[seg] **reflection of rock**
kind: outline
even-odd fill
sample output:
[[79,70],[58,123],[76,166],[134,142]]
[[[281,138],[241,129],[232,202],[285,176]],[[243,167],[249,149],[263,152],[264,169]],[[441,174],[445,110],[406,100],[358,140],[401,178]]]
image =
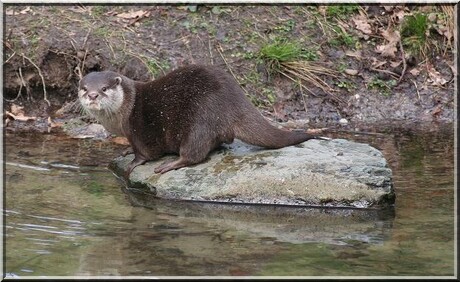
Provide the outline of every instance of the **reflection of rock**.
[[[276,150],[266,150],[247,145],[239,141],[232,144],[226,149],[215,152],[203,163],[162,174],[155,174],[152,169],[165,161],[163,159],[136,167],[130,176],[130,187],[148,187],[158,198],[239,203],[253,203],[295,205],[368,207],[378,204],[386,205],[394,203],[394,193],[392,185],[392,173],[380,151],[366,144],[352,142],[341,139],[334,140],[311,140],[296,146],[292,146]],[[134,156],[116,158],[111,167],[120,176]]]
[[390,230],[394,216],[394,209],[365,209],[331,208],[283,207],[272,205],[254,205],[181,202],[179,209],[176,202],[159,200],[154,196],[131,189],[127,189],[126,192],[133,205],[147,207],[155,210],[159,213],[173,213],[180,218],[201,226],[215,226],[222,230],[233,230],[253,234],[260,238],[269,238],[281,242],[297,243],[316,242],[341,245],[350,240],[359,241],[374,244],[382,244],[385,238],[385,231]]
[[[259,269],[264,268],[267,263],[286,251],[292,243],[299,252],[309,253],[324,249],[317,246],[324,243],[333,245],[354,244],[361,242],[372,245],[379,245],[388,239],[394,217],[394,209],[352,209],[285,207],[258,205],[199,203],[188,201],[169,201],[159,199],[149,193],[130,188],[126,193],[129,200],[134,207],[129,214],[129,219],[111,223],[110,232],[103,228],[92,230],[90,234],[104,236],[97,243],[84,249],[86,253],[82,258],[83,266],[78,270],[77,275],[149,275],[153,276],[174,275],[233,275],[238,272],[242,275],[257,275]],[[311,242],[318,244],[302,244]]]

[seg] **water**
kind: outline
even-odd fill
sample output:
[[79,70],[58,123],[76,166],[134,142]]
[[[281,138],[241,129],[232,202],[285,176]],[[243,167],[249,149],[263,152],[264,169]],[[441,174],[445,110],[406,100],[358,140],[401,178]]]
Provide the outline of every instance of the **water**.
[[27,134],[6,136],[6,204],[5,208],[6,246],[6,272],[8,277],[57,276],[276,276],[454,276],[454,146],[452,126],[443,126],[436,130],[424,131],[387,130],[385,134],[352,135],[341,133],[341,137],[369,143],[383,151],[393,170],[396,193],[395,208],[383,211],[369,210],[288,208],[198,204],[154,200],[151,195],[125,190],[117,178],[106,168],[109,161],[124,149],[107,142],[92,140],[73,140],[63,136]]

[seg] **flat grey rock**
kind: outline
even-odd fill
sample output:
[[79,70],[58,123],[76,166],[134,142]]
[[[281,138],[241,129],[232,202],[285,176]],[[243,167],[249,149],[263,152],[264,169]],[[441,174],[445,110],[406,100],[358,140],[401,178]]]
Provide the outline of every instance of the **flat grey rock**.
[[[298,145],[275,150],[269,150],[245,144],[238,140],[222,149],[214,151],[205,162],[162,174],[153,173],[154,168],[164,162],[177,158],[177,156],[168,156],[135,168],[130,176],[128,186],[150,190],[157,197],[166,199],[233,203],[344,207],[366,208],[378,206],[387,206],[393,204],[395,196],[392,181],[392,172],[381,152],[369,145],[340,139],[331,140],[310,140]],[[111,165],[111,169],[118,175],[122,175],[134,155],[116,158]]]

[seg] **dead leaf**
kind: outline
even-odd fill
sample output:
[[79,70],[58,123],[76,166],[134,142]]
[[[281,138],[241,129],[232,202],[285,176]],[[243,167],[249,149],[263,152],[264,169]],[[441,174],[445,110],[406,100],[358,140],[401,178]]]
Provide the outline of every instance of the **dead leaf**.
[[21,115],[15,115],[12,113],[8,111],[5,111],[5,114],[6,116],[18,121],[27,121],[34,120],[38,119],[36,117],[32,117]]
[[418,76],[419,72],[420,74],[420,69],[416,68],[414,68],[410,70],[409,73],[410,73],[414,76]]
[[31,11],[31,10],[30,6],[27,6],[27,7],[19,12],[21,14],[26,14]]
[[51,119],[51,117],[48,117],[47,124],[49,128],[51,128],[62,127],[63,125],[63,123],[61,122],[53,122]]
[[439,116],[440,112],[441,114],[443,110],[441,105],[438,105],[433,111],[431,114],[435,117]]
[[364,16],[358,15],[360,16],[357,16],[352,19],[355,25],[355,28],[360,31],[367,35],[368,35],[372,34],[372,30],[371,26],[368,22],[368,19]]
[[134,11],[118,14],[116,16],[123,19],[139,19],[148,16],[149,12],[150,11],[146,11],[140,10],[138,11]]
[[383,5],[382,6],[385,10],[386,11],[388,12],[393,10],[394,8],[395,10],[395,6],[391,6]]
[[397,49],[396,45],[399,43],[400,37],[399,31],[385,30],[381,30],[381,34],[385,39],[385,40],[389,42],[387,44],[379,45],[376,48],[376,52],[381,54],[383,55],[381,56],[394,58],[397,51]]
[[380,61],[375,58],[372,58],[372,64],[371,64],[373,68],[378,68],[386,64],[388,62],[384,61]]
[[403,19],[406,14],[404,10],[402,9],[400,10],[399,10],[395,12],[394,13],[392,17],[395,21],[395,22],[399,23],[402,22]]
[[36,117],[25,116],[24,107],[17,105],[13,103],[10,108],[10,111],[5,111],[5,115],[15,120],[22,121],[36,120],[38,118]]
[[432,85],[442,86],[446,84],[449,81],[445,79],[442,76],[434,67],[430,66],[428,68],[429,81],[430,81]]
[[11,113],[14,115],[24,115],[24,107],[22,106],[17,105],[13,103],[10,108]]
[[5,14],[9,16],[16,14],[14,13],[16,12],[12,9],[6,9]]
[[358,51],[346,51],[345,54],[350,57],[354,57],[360,60],[361,58],[362,60],[362,55],[361,51],[357,50]]
[[125,137],[113,137],[115,138],[111,138],[111,141],[117,144],[122,145],[130,145],[128,139]]
[[402,62],[403,61],[398,61],[394,62],[396,61],[391,61],[390,64],[391,67],[394,68],[398,67]]
[[358,74],[359,72],[358,70],[350,69],[345,69],[344,71],[346,74],[354,76]]
[[320,15],[325,16],[326,16],[327,6],[323,5],[319,5],[318,7],[318,11]]

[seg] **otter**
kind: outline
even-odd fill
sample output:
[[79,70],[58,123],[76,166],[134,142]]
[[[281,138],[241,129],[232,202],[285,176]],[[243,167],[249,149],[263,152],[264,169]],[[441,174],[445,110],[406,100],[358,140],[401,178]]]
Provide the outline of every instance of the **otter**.
[[214,66],[189,65],[175,70],[155,80],[147,82],[136,81],[112,71],[91,72],[80,80],[78,95],[83,109],[96,119],[111,133],[127,137],[134,154],[134,159],[128,166],[125,175],[127,179],[134,168],[149,161],[158,159],[166,154],[178,154],[179,158],[170,162],[165,162],[154,169],[154,173],[162,173],[203,162],[211,151],[224,143],[230,144],[236,138],[250,144],[271,149],[275,149],[297,144],[317,137],[302,131],[292,131],[275,128],[265,119],[246,97],[236,80],[226,72]]

